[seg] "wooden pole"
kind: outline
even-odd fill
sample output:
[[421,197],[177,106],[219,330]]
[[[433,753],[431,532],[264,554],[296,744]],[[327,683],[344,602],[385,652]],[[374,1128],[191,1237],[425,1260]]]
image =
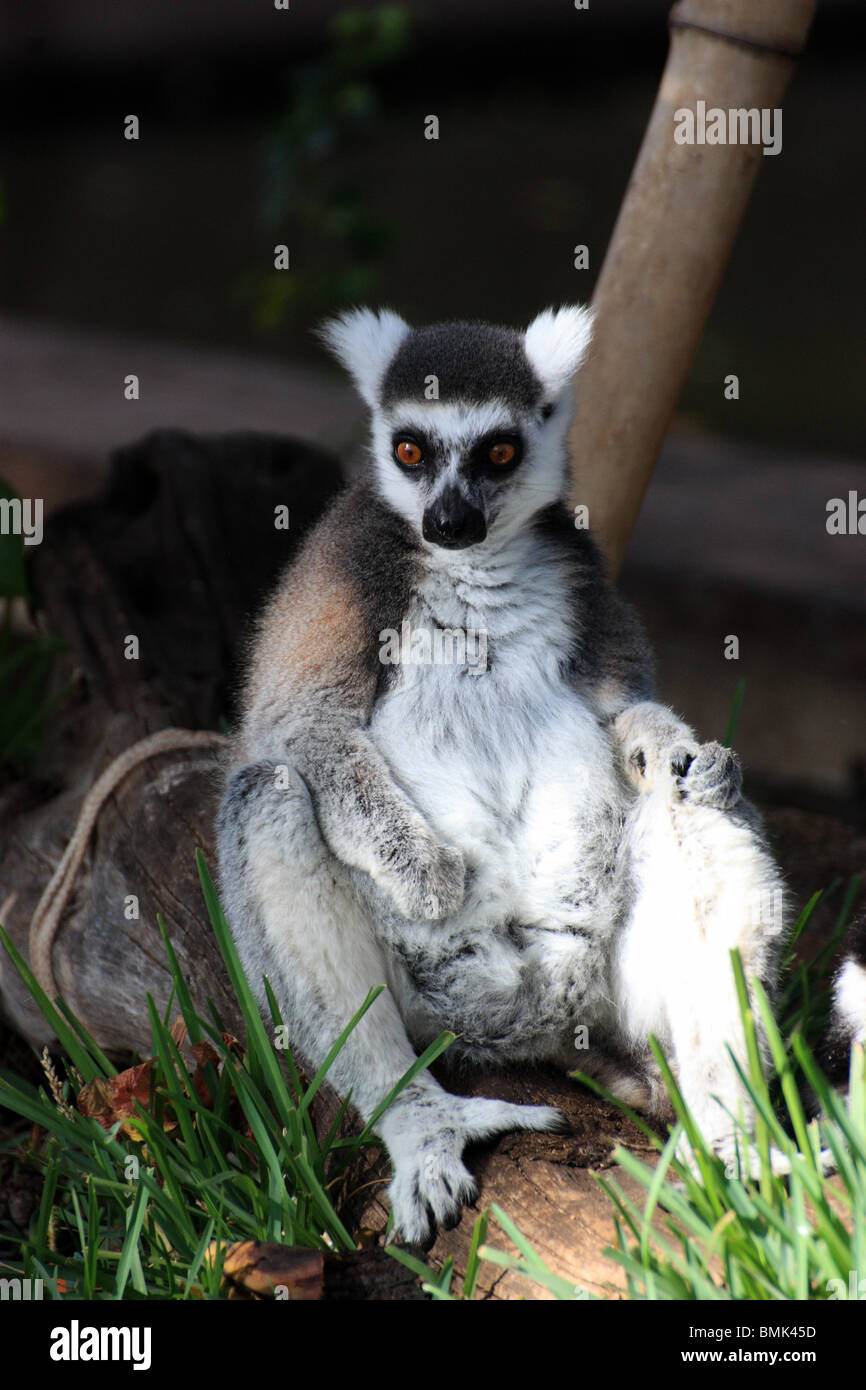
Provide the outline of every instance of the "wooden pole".
[[671,43],[663,78],[592,300],[598,316],[592,352],[578,379],[578,409],[569,440],[573,470],[573,502],[588,505],[590,523],[607,556],[612,577],[616,577],[674,409],[694,357],[758,171],[765,157],[762,143],[677,143],[674,130],[685,131],[685,119],[674,114],[685,109],[695,112],[695,136],[701,134],[700,109],[774,111],[778,109],[815,11],[817,0],[684,0],[671,9]]

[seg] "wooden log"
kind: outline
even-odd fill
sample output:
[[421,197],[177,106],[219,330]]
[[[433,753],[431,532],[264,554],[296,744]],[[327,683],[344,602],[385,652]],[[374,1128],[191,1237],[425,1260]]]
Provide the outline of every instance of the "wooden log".
[[280,1299],[288,1301],[356,1301],[360,1300],[421,1301],[425,1297],[414,1274],[392,1258],[381,1247],[363,1248],[349,1253],[325,1252],[290,1247],[274,1242],[243,1241],[232,1244],[221,1251],[215,1241],[204,1258],[212,1262],[219,1253],[223,1256],[221,1292],[227,1297],[265,1300]]
[[[0,792],[0,831],[6,849],[0,869],[0,903],[6,903],[5,925],[25,956],[30,916],[74,828],[83,797],[102,768],[140,738],[167,726],[214,730],[230,713],[236,659],[251,617],[299,540],[340,484],[340,470],[332,456],[305,444],[248,435],[204,438],[164,431],[116,454],[104,491],[51,517],[30,574],[43,624],[68,644],[54,677],[66,694],[48,725],[40,758],[28,776]],[[200,749],[194,756],[168,754],[144,764],[125,778],[99,817],[86,871],[80,874],[53,950],[55,974],[67,1000],[106,1049],[147,1053],[150,1029],[142,1008],[147,990],[163,1008],[170,994],[170,980],[156,919],[162,913],[195,997],[202,1005],[209,992],[232,1028],[239,1020],[204,912],[192,858],[197,845],[214,864],[212,827],[218,790],[214,755]],[[49,1029],[4,953],[0,952],[0,996],[6,1016],[37,1047],[49,1042]],[[274,527],[277,506],[290,508],[289,530]],[[125,916],[130,896],[137,898],[138,918]],[[139,643],[137,659],[128,659],[131,636]]]
[[684,0],[671,11],[671,44],[663,78],[593,296],[597,319],[595,341],[577,382],[578,408],[570,439],[573,474],[572,502],[588,506],[590,524],[607,555],[611,575],[617,574],[673,412],[700,341],[755,180],[765,158],[760,143],[688,144],[675,142],[675,112],[704,103],[708,109],[778,109],[815,11],[817,0]]

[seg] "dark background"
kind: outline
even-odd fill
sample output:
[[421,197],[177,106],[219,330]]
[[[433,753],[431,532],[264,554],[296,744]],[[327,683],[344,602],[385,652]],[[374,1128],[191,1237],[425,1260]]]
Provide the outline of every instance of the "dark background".
[[[5,197],[0,305],[15,313],[294,356],[315,352],[308,329],[330,301],[320,294],[268,330],[243,296],[244,277],[267,268],[270,246],[285,240],[300,274],[312,278],[350,246],[317,237],[306,240],[290,206],[268,221],[267,136],[292,105],[291,75],[328,57],[331,2],[294,0],[288,14],[259,1],[148,0],[146,5],[8,0],[0,60],[1,168]],[[389,238],[360,289],[420,320],[448,315],[523,321],[546,302],[590,295],[653,98],[666,52],[666,4],[653,0],[596,0],[582,13],[563,0],[477,0],[470,4],[408,1],[409,41],[402,58],[369,74],[382,111],[350,139],[323,149],[330,181],[336,168]],[[855,3],[824,3],[785,105],[783,154],[765,159],[750,211],[682,401],[682,411],[720,431],[863,455],[863,249],[866,244],[864,58]],[[716,386],[728,369],[761,385],[743,392],[734,417]],[[123,141],[120,115],[137,112],[144,128],[138,144]],[[590,246],[590,271],[572,269],[571,246]],[[422,140],[423,116],[440,116],[441,140]]]
[[[0,241],[0,472],[59,501],[93,484],[109,447],[155,424],[224,428],[252,423],[327,439],[357,437],[357,411],[309,330],[330,309],[348,302],[388,303],[416,322],[454,316],[523,323],[547,303],[589,299],[666,58],[668,5],[654,0],[594,0],[581,12],[567,0],[439,0],[393,7],[390,61],[351,65],[360,45],[334,38],[335,3],[293,0],[286,14],[265,0],[149,0],[145,5],[90,0],[7,0],[0,29]],[[663,692],[709,737],[722,735],[739,677],[749,686],[737,741],[762,793],[863,818],[866,761],[864,537],[826,538],[825,499],[866,483],[864,460],[864,79],[861,4],[825,0],[785,101],[782,154],[766,159],[631,550],[623,584],[644,612],[659,651]],[[163,372],[162,395],[123,415],[116,380],[98,385],[102,348],[117,342],[117,373],[135,370],[147,342]],[[292,269],[281,276],[271,269],[274,243],[289,244]],[[722,638],[741,634],[741,663],[721,661]],[[740,375],[740,401],[725,401],[721,381],[729,371]],[[227,353],[220,387],[198,370]],[[140,116],[141,139],[123,140],[123,116]],[[573,269],[574,244],[589,246],[590,270]],[[423,139],[424,116],[439,116],[440,140]],[[361,5],[346,23],[373,22],[374,6]],[[273,407],[284,379],[288,415]],[[297,375],[304,361],[319,375]]]

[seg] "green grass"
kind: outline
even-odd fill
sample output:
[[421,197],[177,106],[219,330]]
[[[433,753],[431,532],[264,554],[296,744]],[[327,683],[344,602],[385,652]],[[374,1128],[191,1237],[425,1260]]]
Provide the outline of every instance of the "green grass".
[[837,880],[825,890],[813,894],[801,912],[792,930],[780,968],[781,990],[776,1012],[781,1032],[789,1041],[797,1031],[814,1048],[824,1032],[829,1017],[832,961],[848,926],[861,884],[860,875],[854,875],[844,887],[835,921],[824,945],[804,961],[797,958],[804,935],[819,907],[829,904],[843,886],[842,880]]
[[[700,1133],[659,1048],[654,1046],[678,1120],[665,1142],[655,1136],[634,1116],[660,1153],[656,1166],[649,1166],[621,1147],[614,1154],[621,1168],[647,1190],[642,1207],[626,1195],[616,1180],[598,1179],[615,1207],[618,1247],[607,1253],[625,1269],[629,1297],[647,1299],[817,1300],[845,1296],[852,1271],[866,1273],[866,1079],[862,1047],[853,1050],[848,1101],[828,1084],[801,1032],[785,1040],[758,981],[750,997],[738,958],[733,952],[749,1065],[738,1069],[756,1113],[754,1138],[736,1121],[741,1150],[735,1172],[727,1171]],[[820,1103],[822,1119],[809,1121],[800,1097],[802,1079],[809,1081]],[[759,1020],[772,1052],[772,1067],[766,1076],[756,1046]],[[774,1174],[769,1146],[788,1157],[792,1171],[788,1177]],[[695,1159],[695,1172],[675,1157],[681,1137],[686,1135]],[[829,1149],[839,1173],[834,1179],[825,1175],[819,1153]],[[760,1155],[759,1171],[752,1177],[744,1156],[752,1142]],[[776,1109],[773,1081],[778,1083],[784,1103]]]
[[[754,1135],[733,1117],[740,1141],[740,1162],[729,1172],[711,1149],[692,1116],[658,1043],[652,1041],[677,1121],[664,1138],[589,1077],[579,1078],[632,1119],[659,1154],[655,1164],[646,1164],[622,1146],[614,1151],[615,1162],[647,1193],[642,1203],[628,1196],[615,1179],[595,1175],[612,1204],[618,1244],[604,1252],[625,1271],[628,1299],[703,1300],[842,1299],[866,1290],[866,1078],[862,1048],[854,1048],[847,1101],[834,1091],[815,1060],[813,1048],[826,1023],[832,957],[847,926],[860,886],[857,875],[845,887],[827,943],[806,961],[797,960],[796,949],[817,909],[840,891],[841,881],[812,897],[795,923],[781,968],[782,988],[775,1016],[759,983],[750,995],[737,952],[732,955],[749,1066],[739,1072],[757,1114]],[[551,1270],[505,1214],[495,1205],[490,1210],[518,1253],[501,1251],[487,1243],[487,1212],[476,1222],[474,1246],[479,1258],[513,1271],[564,1301],[593,1297]],[[431,1298],[453,1301],[453,1260],[436,1270],[395,1250],[393,1254],[417,1273]],[[822,1119],[809,1122],[800,1097],[806,1083],[814,1089]],[[756,1012],[771,1048],[772,1065],[765,1070],[757,1046]],[[793,1170],[789,1177],[773,1172],[769,1146],[787,1157]],[[477,1269],[470,1264],[460,1300],[474,1297],[477,1286]],[[695,1166],[677,1161],[684,1135],[690,1143]],[[822,1150],[831,1153],[837,1172],[828,1176],[820,1159]],[[760,1164],[754,1176],[745,1155],[757,1145]]]
[[[588,1077],[585,1082],[631,1117],[658,1152],[656,1164],[647,1164],[622,1146],[613,1153],[619,1168],[646,1191],[642,1202],[630,1197],[616,1179],[595,1175],[611,1203],[618,1244],[604,1253],[625,1271],[626,1290],[611,1289],[611,1295],[636,1300],[833,1300],[866,1295],[866,1069],[862,1047],[853,1049],[848,1100],[843,1099],[826,1081],[800,1031],[786,1041],[775,1022],[767,998],[756,981],[751,998],[736,952],[732,954],[748,1051],[748,1065],[738,1070],[757,1113],[753,1134],[734,1117],[739,1143],[738,1161],[728,1171],[703,1137],[656,1042],[652,1044],[677,1116],[665,1139]],[[391,1253],[420,1277],[424,1289],[437,1301],[475,1298],[480,1262],[486,1260],[518,1274],[563,1301],[594,1298],[550,1269],[500,1207],[490,1210],[518,1253],[499,1250],[487,1241],[487,1212],[478,1218],[464,1286],[459,1295],[453,1292],[454,1261],[437,1270],[396,1249]],[[799,1081],[808,1080],[820,1102],[822,1119],[809,1121],[802,1105]],[[757,1018],[772,1048],[772,1066],[766,1075],[757,1048]],[[788,1158],[792,1170],[787,1177],[773,1172],[770,1147]],[[838,1173],[828,1177],[821,1159],[822,1149],[831,1152]],[[695,1162],[686,1166],[678,1157],[685,1135]],[[745,1155],[756,1145],[761,1162],[754,1175]],[[784,1100],[776,1105],[775,1086]]]
[[735,692],[731,713],[723,741],[724,746],[731,748],[738,724],[746,689],[746,681],[743,677],[738,682]]
[[[341,1046],[380,992],[373,990],[310,1081],[302,1081],[289,1050],[275,1046],[283,1021],[271,992],[269,1025],[260,1017],[202,856],[197,855],[205,903],[246,1027],[243,1045],[230,1038],[212,1005],[205,1019],[194,1009],[168,936],[160,923],[175,988],[163,1015],[148,997],[153,1058],[146,1104],[136,1102],[128,1133],[117,1121],[108,1132],[78,1105],[81,1098],[110,1086],[117,1070],[64,1003],[48,1000],[1,927],[0,937],[63,1047],[65,1074],[46,1089],[0,1073],[0,1103],[40,1130],[40,1139],[27,1156],[43,1176],[42,1198],[17,1261],[0,1265],[0,1276],[43,1279],[47,1297],[180,1299],[221,1297],[221,1252],[232,1240],[268,1240],[316,1249],[351,1250],[356,1236],[341,1220],[333,1195],[359,1146],[375,1142],[375,1121],[403,1086],[454,1040],[444,1033],[408,1072],[360,1134],[341,1135],[338,1121],[321,1143],[312,1125],[311,1104]],[[802,967],[789,961],[778,1024],[758,984],[749,992],[737,956],[733,957],[749,1059],[741,1077],[758,1116],[753,1137],[742,1132],[743,1153],[752,1142],[762,1157],[759,1173],[727,1172],[702,1137],[659,1048],[653,1044],[676,1112],[676,1124],[665,1138],[631,1115],[659,1153],[653,1166],[620,1147],[615,1161],[646,1193],[638,1202],[608,1175],[597,1178],[612,1204],[618,1243],[606,1253],[625,1271],[629,1299],[774,1299],[846,1297],[852,1271],[866,1273],[866,1082],[862,1049],[855,1049],[848,1102],[839,1097],[820,1072],[810,1047],[811,1015],[826,994],[829,951],[824,949]],[[483,1262],[509,1269],[564,1301],[591,1297],[549,1268],[503,1210],[495,1206],[478,1216],[459,1299],[478,1298]],[[433,1300],[454,1301],[454,1262],[435,1269],[400,1249],[390,1253],[414,1271]],[[183,1054],[169,1020],[180,1016],[200,1061],[197,1069]],[[821,1123],[808,1121],[799,1095],[808,1081],[823,1108]],[[854,879],[842,896],[833,937],[842,932],[858,889]],[[774,1175],[769,1160],[770,1145],[790,1158],[791,1176]],[[769,1040],[773,1066],[765,1073],[756,1044],[759,1022]],[[807,904],[794,932],[798,941],[824,893]],[[491,1216],[515,1250],[501,1250],[489,1233]],[[832,1152],[839,1177],[824,1176],[819,1150]],[[695,1154],[694,1169],[678,1161],[683,1134]],[[213,1241],[218,1256],[205,1258]]]
[[[50,1091],[0,1073],[0,1103],[40,1130],[42,1138],[29,1157],[44,1175],[42,1197],[18,1263],[0,1267],[0,1276],[43,1279],[47,1296],[61,1296],[90,1299],[123,1298],[174,1299],[219,1297],[222,1259],[205,1260],[208,1247],[245,1239],[276,1241],[314,1249],[352,1250],[356,1242],[337,1212],[332,1193],[359,1146],[373,1142],[372,1126],[395,1095],[454,1039],[447,1033],[430,1046],[380,1107],[362,1133],[340,1137],[336,1121],[324,1142],[317,1141],[310,1108],[335,1054],[382,989],[373,990],[335,1043],[317,1076],[304,1086],[289,1050],[278,1050],[274,1040],[283,1021],[271,994],[271,1029],[260,1017],[202,856],[197,857],[207,909],[245,1021],[246,1039],[243,1048],[230,1038],[213,1007],[207,1020],[194,1009],[169,938],[160,922],[174,985],[172,1001],[162,1017],[148,996],[153,1058],[146,1105],[136,1101],[128,1135],[117,1121],[108,1131],[78,1108],[80,1098],[109,1088],[118,1071],[67,1007],[49,1000],[1,927],[0,938],[65,1050],[65,1074]],[[181,1015],[190,1043],[211,1059],[191,1070],[168,1024],[173,1014]]]

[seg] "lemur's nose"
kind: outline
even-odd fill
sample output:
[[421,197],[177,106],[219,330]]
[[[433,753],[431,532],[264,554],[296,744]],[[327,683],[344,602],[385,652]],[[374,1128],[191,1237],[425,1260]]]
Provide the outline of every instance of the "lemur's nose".
[[422,531],[424,539],[431,543],[447,548],[465,548],[485,539],[487,532],[486,520],[482,511],[468,502],[457,488],[448,487],[426,509],[423,516]]

